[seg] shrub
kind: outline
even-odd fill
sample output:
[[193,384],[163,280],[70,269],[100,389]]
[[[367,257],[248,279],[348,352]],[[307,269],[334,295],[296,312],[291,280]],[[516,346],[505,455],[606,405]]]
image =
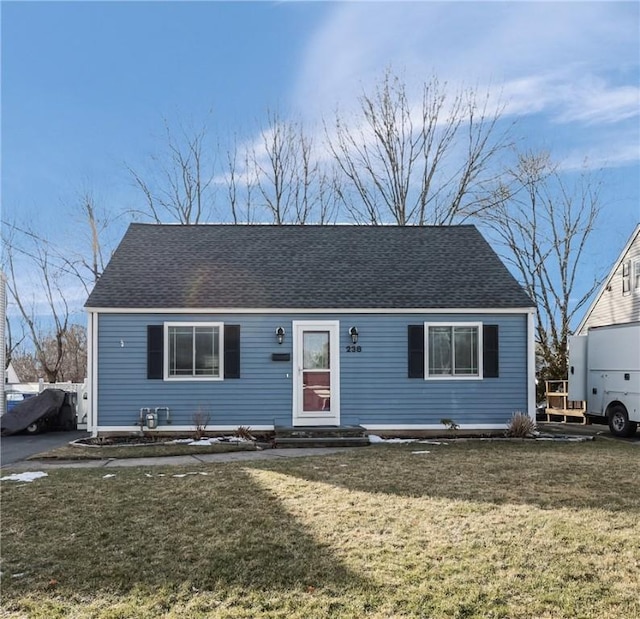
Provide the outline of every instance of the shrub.
[[198,440],[202,439],[205,434],[206,428],[210,421],[210,414],[203,411],[199,409],[192,417],[193,424],[195,428],[194,433],[194,439]]
[[529,415],[528,415],[517,410],[512,416],[509,423],[507,431],[507,436],[513,437],[524,438],[532,436],[536,429],[536,425]]
[[246,440],[251,441],[255,441],[255,437],[251,433],[250,427],[246,426],[239,426],[234,433],[236,437]]
[[440,419],[440,423],[444,425],[448,430],[455,431],[459,429],[459,426],[454,420],[446,418]]

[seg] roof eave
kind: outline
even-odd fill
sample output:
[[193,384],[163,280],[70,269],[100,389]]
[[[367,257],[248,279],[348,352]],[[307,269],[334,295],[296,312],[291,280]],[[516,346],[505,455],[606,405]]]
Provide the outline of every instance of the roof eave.
[[300,308],[232,308],[218,307],[176,308],[156,308],[94,307],[86,306],[84,310],[89,313],[148,314],[281,314],[308,314],[312,313],[365,314],[416,314],[453,313],[464,314],[483,313],[506,314],[515,313],[519,314],[537,312],[534,306],[497,307],[438,307],[422,308],[416,307],[396,308],[328,308],[324,307]]

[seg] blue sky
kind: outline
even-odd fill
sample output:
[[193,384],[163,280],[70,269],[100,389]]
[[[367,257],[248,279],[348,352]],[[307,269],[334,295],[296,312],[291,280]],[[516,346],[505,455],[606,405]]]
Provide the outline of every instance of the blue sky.
[[410,86],[434,74],[454,87],[461,84],[489,89],[505,103],[507,120],[517,120],[516,133],[524,146],[549,149],[570,174],[587,160],[592,169],[602,168],[604,212],[592,256],[594,270],[609,268],[640,218],[640,88],[640,4],[636,2],[321,2],[3,2],[2,9],[2,218],[28,222],[48,234],[57,229],[73,243],[75,222],[72,208],[83,190],[90,189],[102,207],[116,211],[141,203],[124,164],[141,170],[162,142],[162,119],[200,123],[206,121],[214,138],[224,144],[233,134],[246,141],[254,140],[270,108],[319,128],[338,106],[345,109],[390,66],[403,73]]

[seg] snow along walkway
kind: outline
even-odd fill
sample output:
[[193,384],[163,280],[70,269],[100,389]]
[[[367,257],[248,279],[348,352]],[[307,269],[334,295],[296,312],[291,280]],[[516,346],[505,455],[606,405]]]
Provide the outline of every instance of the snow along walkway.
[[270,459],[321,456],[337,453],[346,453],[363,447],[320,447],[318,448],[282,448],[253,451],[242,451],[214,454],[198,454],[190,455],[116,459],[63,461],[39,460],[21,461],[3,466],[1,470],[21,471],[30,470],[41,470],[63,468],[110,468],[160,466],[192,466],[205,463],[247,461]]

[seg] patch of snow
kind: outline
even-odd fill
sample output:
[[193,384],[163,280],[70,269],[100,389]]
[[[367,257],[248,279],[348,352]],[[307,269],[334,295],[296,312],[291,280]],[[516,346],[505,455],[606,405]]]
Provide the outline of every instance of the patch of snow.
[[199,446],[213,445],[223,443],[229,443],[233,444],[240,443],[252,443],[253,441],[241,437],[229,436],[225,436],[221,437],[217,437],[203,438],[198,440],[189,438],[183,439],[176,439],[170,442],[177,444],[181,444]]
[[431,452],[426,450],[422,450],[420,451],[413,451],[410,453],[415,454],[428,454]]
[[440,441],[430,440],[422,440],[418,441],[420,444],[439,445],[447,445],[450,443]]
[[26,573],[22,572],[24,573],[17,573],[12,575],[12,578],[19,578],[25,576]]
[[103,477],[103,479],[112,478],[116,476],[115,474],[105,474]]
[[395,438],[385,439],[377,435],[369,435],[369,439],[370,443],[386,443],[401,444],[405,444],[415,442],[419,439],[407,439]]
[[7,476],[0,478],[0,481],[12,481],[31,482],[36,479],[48,476],[48,474],[44,472],[39,471],[37,472],[30,472],[18,473]]

